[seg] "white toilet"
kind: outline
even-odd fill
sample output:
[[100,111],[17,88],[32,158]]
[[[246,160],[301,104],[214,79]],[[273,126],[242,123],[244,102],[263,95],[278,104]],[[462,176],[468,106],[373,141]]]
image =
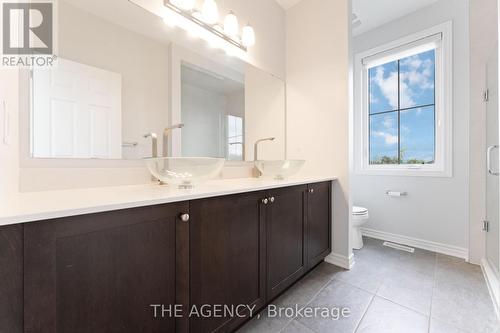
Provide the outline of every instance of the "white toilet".
[[352,215],[352,221],[351,240],[353,249],[360,250],[363,246],[363,242],[361,230],[361,227],[367,223],[369,219],[369,214],[367,209],[363,207],[353,206]]

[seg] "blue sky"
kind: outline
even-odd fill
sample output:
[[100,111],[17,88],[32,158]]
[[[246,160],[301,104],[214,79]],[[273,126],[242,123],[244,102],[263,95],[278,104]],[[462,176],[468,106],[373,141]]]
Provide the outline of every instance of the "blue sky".
[[[370,87],[370,161],[376,160],[383,156],[398,158],[398,133],[401,140],[400,144],[403,156],[403,162],[413,159],[423,160],[427,162],[433,161],[435,153],[434,148],[435,136],[434,132],[435,122],[434,95],[435,73],[435,50],[426,52],[399,60],[399,81],[398,77],[398,61],[391,62],[369,69]],[[400,113],[400,124],[398,128],[398,112],[388,112],[398,110],[398,106],[403,109]]]

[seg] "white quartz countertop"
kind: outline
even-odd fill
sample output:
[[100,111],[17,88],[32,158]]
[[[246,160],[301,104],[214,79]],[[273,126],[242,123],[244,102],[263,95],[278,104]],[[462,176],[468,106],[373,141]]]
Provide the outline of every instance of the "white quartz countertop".
[[115,210],[184,201],[262,190],[336,180],[336,177],[302,177],[279,181],[267,179],[245,178],[235,179],[213,180],[198,185],[192,190],[183,190],[170,186],[161,186],[154,184],[83,189],[22,193],[14,195],[0,203],[0,226],[5,225],[29,222]]

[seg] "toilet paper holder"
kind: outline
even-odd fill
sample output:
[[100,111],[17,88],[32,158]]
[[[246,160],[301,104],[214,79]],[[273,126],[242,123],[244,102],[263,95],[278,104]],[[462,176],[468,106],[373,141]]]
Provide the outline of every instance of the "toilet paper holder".
[[385,193],[385,194],[389,196],[396,197],[407,196],[408,194],[407,192],[403,192],[387,190]]

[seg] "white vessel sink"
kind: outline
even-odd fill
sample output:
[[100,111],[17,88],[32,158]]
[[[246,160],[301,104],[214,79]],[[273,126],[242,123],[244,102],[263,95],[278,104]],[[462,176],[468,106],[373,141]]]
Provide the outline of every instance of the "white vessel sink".
[[273,178],[277,180],[282,180],[294,175],[300,171],[305,163],[305,160],[278,160],[274,161],[268,160],[259,160],[254,162],[256,167],[260,172],[262,177],[269,177]]
[[179,188],[186,189],[193,188],[195,183],[215,178],[219,175],[225,163],[225,159],[219,158],[207,158],[161,157],[159,158],[152,158],[146,159],[147,166],[151,174],[163,184],[177,185]]

